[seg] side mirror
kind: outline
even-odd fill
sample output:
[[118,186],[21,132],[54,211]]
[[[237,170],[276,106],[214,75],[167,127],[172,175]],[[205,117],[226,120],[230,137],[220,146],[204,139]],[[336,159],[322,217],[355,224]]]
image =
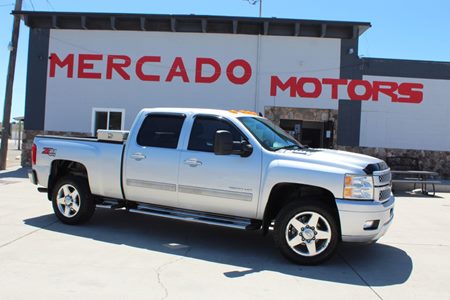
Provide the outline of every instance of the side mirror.
[[246,141],[244,141],[241,143],[241,147],[240,156],[243,157],[247,157],[251,155],[253,151],[253,148],[251,144]]
[[214,153],[217,155],[228,155],[232,154],[233,150],[233,139],[232,135],[229,131],[223,130],[218,130],[215,135],[214,148]]

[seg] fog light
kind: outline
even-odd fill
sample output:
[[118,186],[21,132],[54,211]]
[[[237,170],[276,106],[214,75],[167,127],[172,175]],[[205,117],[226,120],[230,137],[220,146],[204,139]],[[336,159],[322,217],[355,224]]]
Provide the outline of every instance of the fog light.
[[376,230],[378,228],[379,224],[380,221],[378,220],[369,220],[364,223],[363,228],[365,230]]

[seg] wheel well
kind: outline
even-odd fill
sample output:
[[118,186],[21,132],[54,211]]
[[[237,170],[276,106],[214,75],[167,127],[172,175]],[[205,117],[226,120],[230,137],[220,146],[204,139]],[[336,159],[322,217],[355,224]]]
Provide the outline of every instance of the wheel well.
[[64,160],[55,160],[52,162],[51,169],[48,184],[48,199],[51,200],[51,198],[54,186],[59,179],[69,174],[88,179],[88,175],[87,170],[83,164],[74,161]]
[[334,215],[340,231],[340,221],[337,207],[334,196],[329,190],[314,186],[291,183],[279,183],[272,188],[265,210],[263,220],[263,233],[267,233],[270,225],[275,219],[281,209],[287,204],[293,201],[301,201],[313,199],[330,208],[330,212]]

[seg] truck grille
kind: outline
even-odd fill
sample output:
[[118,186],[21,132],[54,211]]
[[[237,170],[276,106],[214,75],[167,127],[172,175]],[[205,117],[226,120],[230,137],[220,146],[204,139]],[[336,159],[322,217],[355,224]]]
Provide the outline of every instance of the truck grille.
[[387,170],[373,172],[374,183],[375,187],[375,191],[374,200],[379,202],[383,202],[389,199],[391,194],[391,181],[392,177],[390,169],[385,169]]
[[382,189],[379,193],[379,201],[383,201],[387,200],[390,197],[391,191],[390,187],[389,189],[383,190]]
[[392,176],[390,170],[391,169],[389,169],[381,171],[376,172],[375,171],[373,175],[374,179],[374,182],[375,186],[379,186],[390,185],[391,183]]
[[383,202],[389,199],[391,194],[391,186],[389,185],[382,187],[375,187],[375,196],[374,194],[375,199],[374,200],[379,202]]

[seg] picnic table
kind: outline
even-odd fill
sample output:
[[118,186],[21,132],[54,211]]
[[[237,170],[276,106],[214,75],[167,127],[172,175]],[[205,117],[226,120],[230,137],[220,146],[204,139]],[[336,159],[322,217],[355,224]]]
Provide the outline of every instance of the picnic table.
[[434,178],[440,175],[436,172],[432,171],[410,170],[394,170],[390,172],[393,174],[392,183],[410,183],[414,184],[414,190],[416,189],[416,185],[420,183],[422,195],[428,195],[428,185],[432,185],[432,196],[435,196],[435,184],[440,184],[441,181]]

